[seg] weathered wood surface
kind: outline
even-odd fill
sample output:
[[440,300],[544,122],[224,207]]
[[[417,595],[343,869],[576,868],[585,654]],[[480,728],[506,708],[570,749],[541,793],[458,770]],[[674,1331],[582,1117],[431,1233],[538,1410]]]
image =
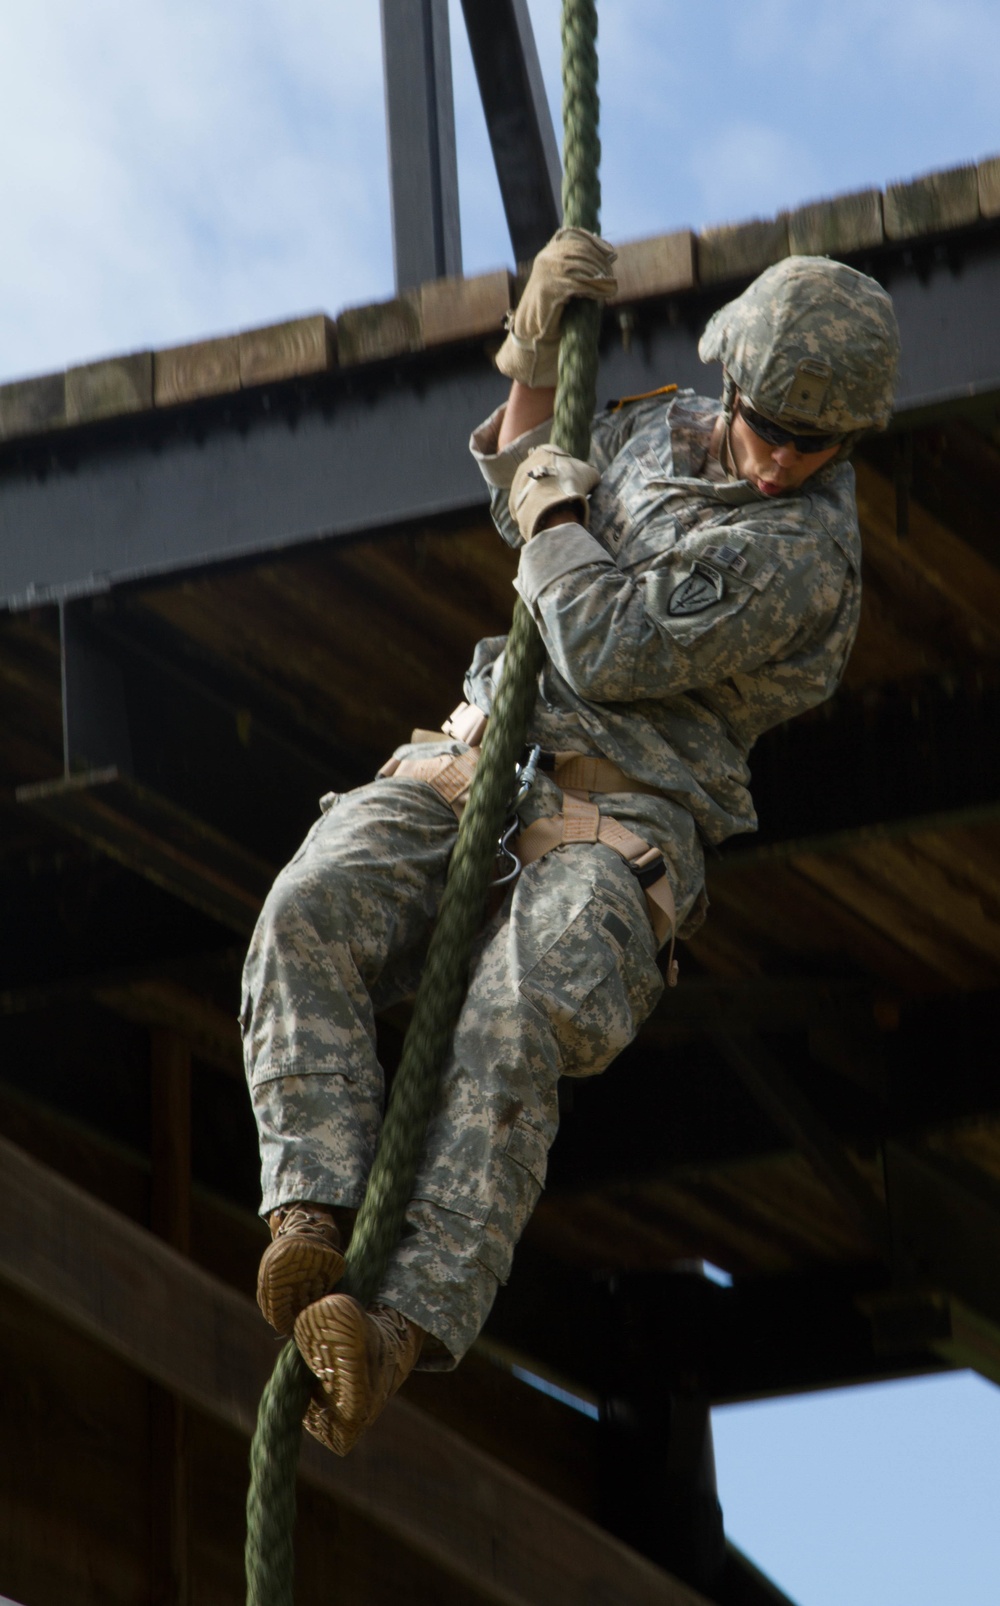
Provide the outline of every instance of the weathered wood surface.
[[697,252],[699,280],[705,285],[755,276],[768,266],[789,255],[788,219],[783,216],[777,219],[755,220],[744,223],[707,229],[699,235]]
[[626,242],[617,247],[617,258],[613,270],[618,283],[617,293],[611,304],[615,305],[654,296],[675,293],[692,288],[695,283],[695,238],[691,231],[683,230],[668,234]]
[[66,420],[68,424],[76,424],[122,414],[147,410],[153,406],[153,356],[150,350],[112,358],[71,368],[66,373],[65,394]]
[[860,459],[855,464],[857,505],[863,534],[866,559],[895,583],[904,585],[912,592],[914,585],[931,589],[945,604],[965,633],[973,650],[1000,653],[1000,571],[945,525],[912,500],[909,506],[909,530],[905,537],[896,534],[896,490],[888,478]]
[[[5,1193],[0,1214],[0,1277],[204,1413],[248,1435],[252,1431],[259,1394],[273,1362],[276,1347],[251,1302],[221,1285],[163,1244],[0,1138]],[[601,1595],[627,1606],[695,1606],[701,1598],[584,1520],[401,1400],[395,1402],[352,1457],[343,1463],[310,1443],[303,1448],[302,1475],[346,1506],[386,1529],[486,1600],[509,1606],[569,1606]]]
[[469,278],[447,278],[424,284],[420,292],[420,313],[423,345],[429,346],[476,337],[495,336],[498,341],[502,338],[504,317],[512,303],[513,288],[511,276],[505,269]]
[[787,215],[789,249],[792,254],[840,256],[877,247],[883,243],[882,194],[873,189],[839,196],[801,207]]
[[333,321],[322,313],[241,332],[238,338],[239,376],[242,387],[264,384],[327,370],[336,365],[336,329]]
[[420,349],[422,341],[419,301],[415,295],[347,309],[337,318],[337,339],[340,365],[347,367],[391,357]]
[[979,215],[978,173],[975,166],[966,165],[920,177],[910,182],[887,186],[884,202],[885,233],[888,240],[907,239],[963,227],[975,223]]
[[154,358],[154,399],[157,407],[172,405],[202,397],[237,391],[240,386],[239,340],[237,336],[225,336],[156,351]]
[[1000,157],[992,157],[979,164],[978,173],[979,206],[981,214],[985,219],[1000,216]]

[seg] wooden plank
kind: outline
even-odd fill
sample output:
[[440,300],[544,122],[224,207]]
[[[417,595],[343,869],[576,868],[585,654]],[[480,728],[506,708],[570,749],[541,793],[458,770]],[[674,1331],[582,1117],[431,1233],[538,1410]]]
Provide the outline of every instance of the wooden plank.
[[66,421],[65,374],[60,372],[6,384],[0,387],[0,440],[45,432],[64,425]]
[[978,184],[980,213],[985,219],[1000,216],[1000,156],[993,156],[978,165]]
[[[261,1387],[273,1364],[276,1348],[252,1303],[215,1281],[172,1250],[0,1138],[4,1196],[0,1217],[0,1277],[209,1416],[250,1434]],[[349,1459],[341,1462],[311,1442],[304,1447],[301,1475],[341,1503],[385,1528],[453,1576],[464,1579],[473,1596],[511,1606],[577,1606],[581,1600],[613,1599],[617,1606],[705,1606],[701,1597],[404,1402],[397,1399]]]
[[935,1287],[957,1297],[984,1319],[1000,1325],[1000,1287],[995,1272],[1000,1249],[1000,1187],[996,1178],[977,1172],[972,1166],[939,1153],[933,1154],[910,1143],[892,1138],[885,1146],[886,1183],[895,1251],[894,1266],[897,1286]]
[[154,400],[157,407],[167,406],[215,395],[236,392],[240,387],[239,339],[236,335],[201,341],[156,351],[154,355]]
[[337,317],[337,338],[340,366],[347,367],[419,350],[422,344],[422,332],[419,305],[414,297],[405,297],[347,309]]
[[245,936],[250,934],[275,872],[258,858],[168,800],[111,768],[17,788],[18,801],[92,844],[112,858]]
[[505,314],[512,305],[513,286],[512,277],[506,269],[469,278],[453,277],[428,282],[420,288],[420,312],[424,345],[431,346],[489,336],[502,338]]
[[801,207],[787,214],[789,250],[793,254],[841,256],[878,247],[883,243],[882,195],[879,190],[872,189],[838,196]]
[[958,1369],[970,1369],[1000,1385],[1000,1327],[948,1294],[929,1289],[902,1289],[868,1297],[859,1302],[872,1321],[876,1353],[893,1355],[906,1348],[916,1349],[925,1348]]
[[783,216],[772,220],[754,220],[744,223],[707,229],[698,234],[697,246],[698,278],[702,285],[754,277],[766,267],[789,255],[787,219]]
[[863,865],[850,860],[802,853],[794,861],[799,872],[892,939],[898,947],[917,956],[935,971],[944,983],[963,991],[996,985],[996,967],[984,962],[978,963],[958,950],[949,932],[942,930],[931,908],[916,906],[886,878],[873,876],[871,864]]
[[965,953],[973,963],[994,967],[994,984],[1000,981],[1000,924],[991,911],[983,907],[983,889],[973,862],[962,868],[953,860],[943,862],[924,852],[922,836],[908,841],[884,841],[862,845],[851,856],[852,862],[871,877],[894,889],[902,903],[920,915],[929,915],[960,954]]
[[916,834],[913,839],[923,856],[951,876],[975,889],[981,905],[984,899],[992,904],[1000,919],[1000,846],[985,833],[972,830],[958,830],[947,834],[940,832]]
[[107,417],[151,409],[153,405],[153,354],[148,350],[70,368],[65,375],[66,420],[69,425],[78,424]]
[[978,650],[1000,651],[1000,572],[968,544],[913,500],[909,508],[909,534],[903,539],[896,534],[896,498],[893,483],[863,461],[855,461],[857,504],[865,541],[866,557],[887,574],[917,579],[932,588],[960,620],[972,645]]
[[883,206],[886,239],[898,240],[939,233],[976,223],[979,215],[979,189],[977,168],[971,164],[925,175],[910,182],[890,185],[886,189]]
[[695,237],[689,229],[627,242],[617,246],[617,258],[613,270],[618,282],[618,290],[610,305],[617,305],[654,296],[671,294],[693,288],[695,284]]
[[322,314],[310,316],[240,332],[238,339],[240,386],[247,387],[325,371],[336,366],[336,327],[334,321]]
[[[784,924],[783,950],[846,955],[906,994],[939,991],[947,984],[930,962],[900,946],[895,940],[828,890],[806,876],[770,864],[762,858],[742,865],[735,859],[713,867],[708,882],[714,910],[736,909],[752,933],[755,921],[767,918]],[[700,960],[700,932],[689,946]]]
[[75,1335],[32,1302],[3,1287],[0,1291],[0,1369],[5,1381],[0,1427],[0,1599],[42,1606],[147,1606],[149,1596],[148,1384],[109,1353]]
[[738,1039],[718,1030],[708,1034],[719,1052],[767,1115],[805,1157],[813,1171],[846,1216],[880,1254],[886,1254],[888,1247],[888,1227],[883,1206],[847,1155],[839,1139],[774,1056],[752,1036]]

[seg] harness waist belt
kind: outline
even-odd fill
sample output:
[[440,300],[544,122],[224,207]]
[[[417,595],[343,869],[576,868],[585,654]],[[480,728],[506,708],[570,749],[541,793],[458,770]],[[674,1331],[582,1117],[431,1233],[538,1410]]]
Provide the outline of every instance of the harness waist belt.
[[[523,866],[530,864],[564,843],[601,843],[621,855],[639,881],[658,945],[670,938],[670,952],[667,970],[668,984],[676,985],[677,966],[673,956],[676,916],[673,894],[661,852],[618,821],[603,815],[585,793],[641,791],[654,794],[655,789],[634,781],[609,759],[569,751],[550,754],[551,762],[545,766],[564,793],[563,812],[538,819],[518,833],[517,854]],[[398,776],[424,781],[461,817],[481,750],[476,744],[463,754],[388,760],[377,773],[383,778]],[[461,704],[441,729],[455,740],[468,741],[464,731],[482,738],[488,719],[472,705]],[[412,742],[440,740],[440,733],[414,730]]]
[[[583,792],[610,793],[628,791],[658,796],[663,795],[660,789],[629,776],[620,766],[605,757],[571,750],[541,753],[539,768],[549,774],[562,790],[570,788]],[[480,747],[490,718],[475,705],[463,702],[456,707],[441,726],[441,733],[468,744],[472,748]],[[440,733],[414,729],[411,736],[411,742],[440,740]]]

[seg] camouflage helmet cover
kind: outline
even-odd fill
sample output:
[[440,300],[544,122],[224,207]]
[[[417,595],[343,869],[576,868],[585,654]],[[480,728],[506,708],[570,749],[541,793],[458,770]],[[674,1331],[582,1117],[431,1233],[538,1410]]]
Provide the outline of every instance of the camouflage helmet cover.
[[[788,429],[849,436],[869,428],[884,428],[890,419],[899,350],[899,336],[891,298],[872,278],[843,264],[821,257],[791,256],[764,271],[743,294],[711,316],[698,347],[702,362],[721,360],[728,379],[758,413]],[[727,394],[727,415],[732,403]]]

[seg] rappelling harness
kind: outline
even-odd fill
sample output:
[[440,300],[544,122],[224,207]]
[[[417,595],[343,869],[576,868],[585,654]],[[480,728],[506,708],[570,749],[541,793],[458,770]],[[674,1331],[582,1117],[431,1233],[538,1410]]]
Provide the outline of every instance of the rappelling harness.
[[[523,868],[566,843],[601,843],[620,855],[641,886],[658,947],[670,939],[666,972],[669,985],[676,985],[677,965],[674,955],[676,916],[675,903],[662,852],[617,820],[601,813],[593,794],[638,793],[662,797],[661,790],[629,777],[618,765],[604,757],[571,750],[547,752],[535,744],[526,750],[517,768],[518,783],[511,818],[500,837],[499,851],[513,866],[495,879],[494,886],[512,882]],[[449,715],[438,732],[416,729],[411,734],[411,744],[440,742],[442,734],[466,746],[462,753],[389,759],[378,772],[380,777],[402,777],[424,781],[462,818],[490,719],[475,705],[463,702]],[[563,809],[521,826],[516,811],[529,794],[537,770],[547,773],[563,794]]]

